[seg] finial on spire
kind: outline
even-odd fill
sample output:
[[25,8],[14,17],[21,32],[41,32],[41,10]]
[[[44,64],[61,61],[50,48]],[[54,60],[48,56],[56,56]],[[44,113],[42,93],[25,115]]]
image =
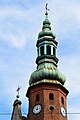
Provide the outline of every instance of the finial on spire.
[[17,93],[17,96],[15,97],[19,98],[20,96],[19,97],[19,92],[21,88],[21,87],[18,86],[17,91],[16,89]]
[[50,11],[50,9],[48,9],[47,5],[48,7],[48,3],[46,3],[45,10],[46,8],[46,13],[45,14],[47,19],[48,15],[48,11]]

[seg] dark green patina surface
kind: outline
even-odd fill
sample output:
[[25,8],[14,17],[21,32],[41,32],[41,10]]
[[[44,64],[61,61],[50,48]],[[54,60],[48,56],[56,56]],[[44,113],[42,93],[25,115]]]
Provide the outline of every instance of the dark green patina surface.
[[[59,83],[63,85],[65,83],[66,79],[64,75],[59,71],[58,71],[57,67],[58,59],[54,54],[54,56],[50,55],[45,54],[47,55],[38,56],[36,60],[37,66],[37,70],[36,70],[32,73],[29,81],[29,85],[33,85],[37,83],[41,83],[39,82],[45,79],[46,79],[45,83],[46,82],[48,81],[49,83],[49,79],[51,81],[55,81],[55,80],[59,82]],[[50,44],[50,40],[53,44],[53,48],[55,44],[56,47],[55,48],[56,50],[57,46],[57,41],[55,39],[56,36],[54,35],[51,29],[50,23],[51,24],[48,19],[48,14],[47,12],[45,20],[43,21],[43,25],[42,30],[40,33],[39,31],[37,43],[36,45],[39,50],[39,44],[40,44],[45,41],[44,45],[45,43],[46,45],[46,41],[49,45]],[[44,62],[39,62],[42,60]]]
[[65,76],[60,72],[56,69],[52,68],[44,67],[44,68],[34,71],[31,75],[29,83],[31,86],[31,84],[39,81],[43,79],[45,79],[50,80],[48,79],[52,80],[56,80],[60,82],[62,84],[64,84],[66,80]]
[[55,40],[55,36],[51,30],[51,28],[49,20],[47,18],[43,21],[43,25],[42,30],[39,34],[38,37],[38,39],[45,36],[50,36],[54,38]]

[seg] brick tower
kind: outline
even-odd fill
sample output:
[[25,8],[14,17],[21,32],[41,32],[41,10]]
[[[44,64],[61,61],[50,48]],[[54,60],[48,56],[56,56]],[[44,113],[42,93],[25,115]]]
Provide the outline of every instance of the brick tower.
[[38,38],[36,45],[37,47],[37,56],[36,60],[37,68],[31,75],[29,82],[29,87],[26,95],[29,99],[29,107],[27,120],[67,120],[67,110],[66,99],[68,92],[68,91],[64,86],[64,84],[66,80],[65,76],[59,71],[58,71],[57,67],[58,59],[56,56],[57,42],[55,39],[55,35],[54,34],[51,30],[51,28],[50,24],[51,24],[48,19],[48,13],[47,4],[46,7],[45,19],[43,22],[43,24],[42,31],[39,33]]

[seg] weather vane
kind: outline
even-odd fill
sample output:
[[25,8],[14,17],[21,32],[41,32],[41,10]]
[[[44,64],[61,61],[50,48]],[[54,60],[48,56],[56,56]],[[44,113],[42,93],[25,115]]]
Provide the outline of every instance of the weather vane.
[[48,3],[46,3],[45,10],[46,8],[46,13],[45,14],[47,18],[48,12],[49,11],[51,10],[49,9],[48,9],[47,5],[48,7]]
[[17,91],[16,89],[17,93],[17,96],[15,97],[19,98],[20,96],[19,97],[19,92],[21,88],[21,87],[18,86]]

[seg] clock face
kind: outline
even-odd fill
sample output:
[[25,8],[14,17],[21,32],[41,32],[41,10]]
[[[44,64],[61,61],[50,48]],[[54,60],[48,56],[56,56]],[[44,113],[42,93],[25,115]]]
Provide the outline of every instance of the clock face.
[[36,114],[40,113],[42,109],[41,105],[38,104],[34,106],[33,109],[33,113]]
[[64,116],[66,116],[66,111],[64,107],[61,107],[60,109],[62,116],[66,117]]

